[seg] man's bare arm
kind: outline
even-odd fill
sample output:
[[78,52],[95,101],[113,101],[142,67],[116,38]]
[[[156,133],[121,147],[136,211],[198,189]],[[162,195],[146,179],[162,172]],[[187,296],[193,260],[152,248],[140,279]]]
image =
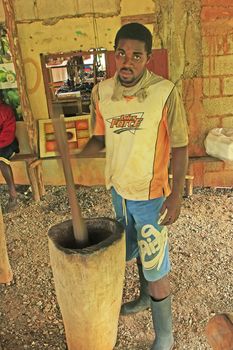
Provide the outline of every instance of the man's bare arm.
[[96,155],[97,153],[105,148],[105,136],[92,136],[91,138],[82,150],[78,155],[78,157],[87,157]]
[[161,209],[161,214],[163,214],[167,208],[167,212],[165,217],[161,223],[161,225],[169,225],[173,223],[178,219],[180,212],[181,207],[182,195],[184,186],[186,171],[187,173],[188,159],[188,147],[186,146],[184,147],[172,148],[172,170],[173,178],[172,191],[170,195],[166,199]]
[[173,179],[172,192],[173,194],[182,196],[184,186],[185,178],[187,172],[188,162],[188,146],[184,147],[172,148],[172,167]]

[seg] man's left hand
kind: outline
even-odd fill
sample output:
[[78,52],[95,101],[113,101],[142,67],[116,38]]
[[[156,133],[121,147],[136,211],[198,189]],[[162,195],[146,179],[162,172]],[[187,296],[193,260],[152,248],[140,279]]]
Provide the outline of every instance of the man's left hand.
[[171,193],[166,199],[164,202],[162,207],[160,211],[160,216],[165,215],[164,219],[158,224],[163,225],[170,225],[174,223],[178,218],[180,214],[181,208],[182,196],[179,194],[177,194]]

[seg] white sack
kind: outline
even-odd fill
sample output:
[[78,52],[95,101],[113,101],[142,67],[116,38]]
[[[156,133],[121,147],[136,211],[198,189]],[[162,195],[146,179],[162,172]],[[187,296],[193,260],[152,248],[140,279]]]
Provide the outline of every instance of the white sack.
[[215,128],[211,130],[210,130],[204,142],[206,153],[211,156],[218,158],[222,160],[231,161],[233,161],[233,128]]

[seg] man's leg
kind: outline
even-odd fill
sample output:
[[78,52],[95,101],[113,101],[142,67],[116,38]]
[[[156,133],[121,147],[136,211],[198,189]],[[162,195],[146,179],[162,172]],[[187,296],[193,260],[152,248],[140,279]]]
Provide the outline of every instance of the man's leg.
[[144,310],[150,307],[151,300],[148,291],[148,283],[145,278],[142,269],[141,259],[137,256],[139,255],[137,239],[137,232],[135,228],[135,223],[130,213],[127,208],[127,203],[112,187],[112,200],[117,220],[122,223],[125,228],[126,236],[126,260],[129,261],[136,257],[137,257],[137,264],[139,277],[140,289],[140,294],[137,299],[123,304],[121,308],[120,315],[126,315],[139,312]]
[[144,276],[143,271],[142,264],[140,258],[137,258],[137,265],[139,277],[140,293],[138,298],[122,305],[121,310],[121,315],[127,315],[137,313],[143,311],[147,309],[151,306],[151,299],[149,295],[148,284],[148,283]]
[[171,306],[170,283],[167,275],[159,280],[154,282],[149,282],[149,292],[151,296],[151,307],[153,323],[155,331],[156,337],[151,349],[152,350],[171,350],[174,344],[174,340],[172,332],[172,313]]
[[161,197],[153,200],[137,202],[133,201],[129,204],[129,208],[135,221],[135,225],[137,230],[137,236],[140,256],[142,263],[143,273],[146,279],[149,283],[149,293],[151,297],[151,308],[153,321],[156,337],[151,350],[171,350],[173,346],[172,321],[171,305],[170,286],[168,275],[170,270],[170,266],[168,244],[168,233],[167,228],[159,225],[158,223],[160,210],[165,198]]
[[163,299],[170,295],[170,282],[168,277],[167,275],[154,282],[149,282],[149,292],[150,296],[157,300]]
[[6,210],[7,211],[13,210],[17,205],[17,194],[15,186],[13,177],[13,173],[10,165],[2,161],[0,161],[0,169],[4,179],[5,179],[6,183],[8,187],[10,199],[9,200]]

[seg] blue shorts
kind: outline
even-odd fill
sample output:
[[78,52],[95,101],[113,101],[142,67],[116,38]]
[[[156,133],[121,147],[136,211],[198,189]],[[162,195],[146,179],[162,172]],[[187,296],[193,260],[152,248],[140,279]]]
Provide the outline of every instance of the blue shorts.
[[157,281],[169,273],[170,269],[170,264],[168,246],[168,233],[166,226],[160,226],[158,222],[160,210],[164,201],[164,197],[149,200],[137,201],[123,199],[112,187],[112,200],[116,215],[116,219],[124,225],[126,234],[126,260],[128,261],[134,258],[140,257],[142,263],[144,275],[147,281]]

